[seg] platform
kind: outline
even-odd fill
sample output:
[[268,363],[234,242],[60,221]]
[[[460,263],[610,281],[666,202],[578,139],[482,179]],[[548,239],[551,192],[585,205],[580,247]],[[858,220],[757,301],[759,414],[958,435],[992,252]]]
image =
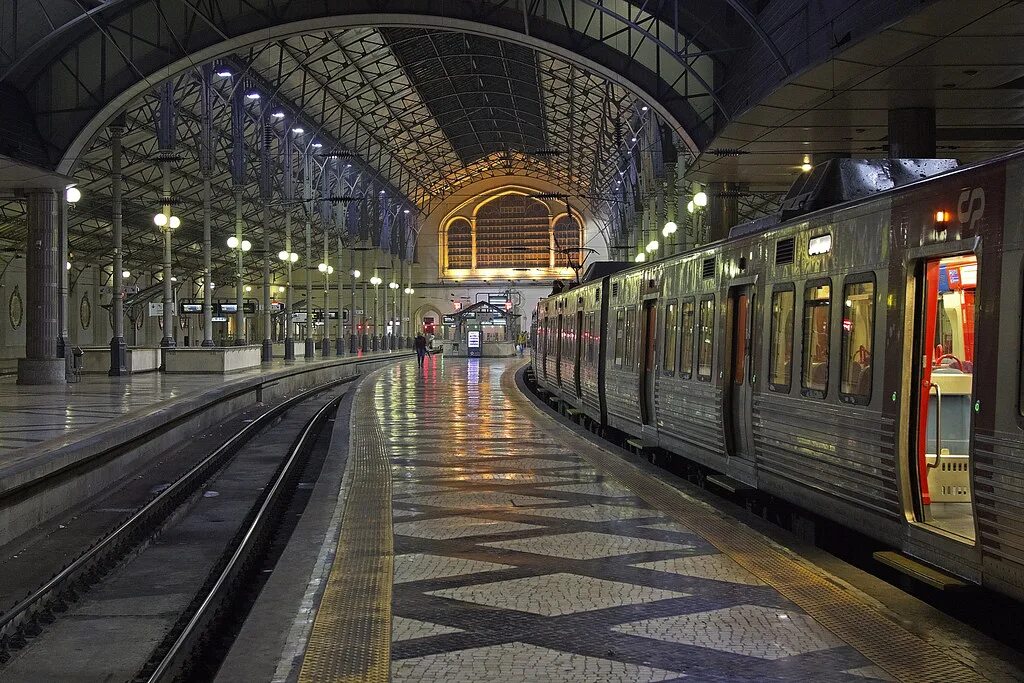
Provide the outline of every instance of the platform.
[[[341,494],[326,492],[332,510],[321,513],[319,536],[306,530],[293,546],[325,539],[325,548],[302,550],[318,561],[299,572],[287,563],[291,547],[275,570],[289,577],[258,613],[264,621],[247,625],[217,680],[334,680],[483,682],[546,681],[863,681],[867,680],[946,681],[1011,680],[1021,672],[999,656],[1001,647],[915,601],[914,609],[888,606],[709,503],[705,492],[679,490],[677,481],[565,427],[520,391],[513,376],[522,361],[429,358],[425,369],[407,361],[380,369],[363,381],[354,399]],[[282,653],[273,663],[259,662],[269,651]],[[299,606],[281,597],[288,591],[302,598]],[[911,627],[904,615],[923,619]]]
[[0,462],[15,450],[39,445],[46,441],[66,436],[83,429],[98,426],[139,412],[152,410],[155,404],[181,399],[200,391],[223,384],[227,381],[235,382],[283,370],[290,367],[307,367],[312,363],[338,362],[339,356],[323,358],[318,354],[315,360],[307,361],[300,356],[296,361],[289,363],[279,359],[270,364],[253,369],[234,373],[227,380],[222,374],[167,375],[158,372],[117,377],[85,374],[80,382],[67,384],[31,386],[16,385],[16,376],[0,377]]

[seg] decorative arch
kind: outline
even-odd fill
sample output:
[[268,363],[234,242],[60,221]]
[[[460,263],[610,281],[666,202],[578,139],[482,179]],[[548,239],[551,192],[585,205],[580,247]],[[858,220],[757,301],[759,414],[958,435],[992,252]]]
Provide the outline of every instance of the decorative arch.
[[543,196],[525,187],[506,185],[483,191],[461,203],[447,214],[441,223],[442,277],[517,278],[545,278],[570,274],[576,259],[561,250],[578,250],[583,243],[585,224],[581,215],[572,209],[572,218],[566,213],[563,200]]

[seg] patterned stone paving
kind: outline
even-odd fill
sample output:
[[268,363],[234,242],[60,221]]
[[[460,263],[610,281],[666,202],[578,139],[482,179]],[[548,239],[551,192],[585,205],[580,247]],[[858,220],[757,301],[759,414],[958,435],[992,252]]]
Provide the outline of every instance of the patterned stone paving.
[[515,366],[501,360],[448,360],[433,356],[421,370],[408,362],[385,369],[374,384],[374,406],[389,444],[395,488],[392,680],[488,683],[579,681],[841,681],[890,680],[884,672],[707,542],[701,535],[676,523],[537,428],[513,407],[500,379]]

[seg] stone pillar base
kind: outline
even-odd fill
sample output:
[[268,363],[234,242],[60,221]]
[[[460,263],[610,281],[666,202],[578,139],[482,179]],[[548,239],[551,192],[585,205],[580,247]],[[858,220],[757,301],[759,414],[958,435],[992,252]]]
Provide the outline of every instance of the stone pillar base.
[[66,383],[66,363],[64,359],[18,359],[18,368],[17,385],[41,385],[62,384]]
[[345,353],[345,349],[346,345],[344,339],[341,337],[337,337],[336,342],[335,351],[337,356],[343,356]]
[[269,363],[273,361],[273,342],[269,339],[265,339],[262,343],[261,363]]

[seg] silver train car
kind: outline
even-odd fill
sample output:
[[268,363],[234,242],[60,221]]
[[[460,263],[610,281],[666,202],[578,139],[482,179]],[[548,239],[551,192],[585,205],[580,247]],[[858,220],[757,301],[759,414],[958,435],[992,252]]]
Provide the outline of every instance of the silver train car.
[[1022,379],[1022,299],[1024,284],[1024,153],[1017,153],[797,215],[761,230],[737,229],[729,239],[690,252],[619,270],[542,300],[538,305],[534,371],[536,382],[597,425],[616,429],[649,446],[661,448],[857,531],[959,577],[1024,599],[1024,383]]

